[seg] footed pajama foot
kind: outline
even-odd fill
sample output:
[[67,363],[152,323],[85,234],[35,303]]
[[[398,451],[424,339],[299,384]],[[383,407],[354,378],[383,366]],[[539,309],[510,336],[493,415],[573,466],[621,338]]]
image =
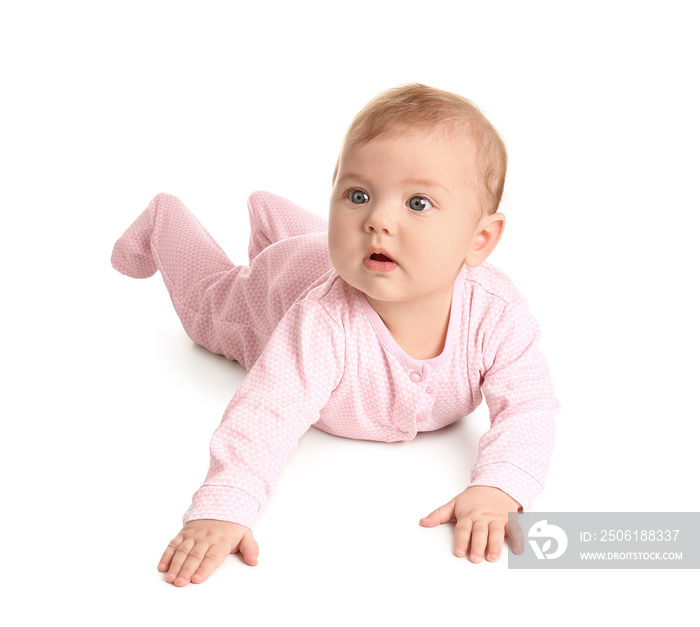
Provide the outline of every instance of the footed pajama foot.
[[157,267],[153,257],[151,242],[152,227],[151,216],[151,204],[124,233],[117,241],[113,249],[111,260],[112,266],[121,273],[134,278],[147,278],[156,273]]

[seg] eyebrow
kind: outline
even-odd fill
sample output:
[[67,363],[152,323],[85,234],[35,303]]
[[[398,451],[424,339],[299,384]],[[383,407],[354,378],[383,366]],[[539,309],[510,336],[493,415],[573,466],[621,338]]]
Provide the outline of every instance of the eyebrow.
[[[432,187],[439,187],[450,193],[449,189],[439,182],[428,179],[413,178],[411,179],[406,179],[401,181],[401,184],[413,184]],[[363,176],[351,173],[349,173],[339,177],[338,181],[349,179],[354,179],[364,183],[370,183]]]

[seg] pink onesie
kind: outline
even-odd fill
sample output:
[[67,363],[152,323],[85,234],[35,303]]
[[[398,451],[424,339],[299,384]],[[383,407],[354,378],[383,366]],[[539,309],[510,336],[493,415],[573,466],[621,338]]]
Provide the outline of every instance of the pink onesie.
[[390,442],[414,439],[418,432],[437,430],[473,412],[485,395],[490,412],[491,427],[480,440],[478,456],[468,485],[497,486],[528,509],[542,489],[552,453],[558,402],[554,394],[546,362],[537,347],[540,330],[525,301],[505,275],[487,262],[474,269],[464,265],[454,285],[447,337],[443,352],[433,359],[413,359],[399,347],[363,293],[346,283],[334,270],[327,251],[327,222],[288,201],[267,192],[254,192],[248,200],[251,229],[248,266],[234,266],[222,250],[177,197],[159,193],[115,245],[111,263],[119,272],[141,279],[160,271],[187,334],[198,344],[241,363],[249,372],[231,401],[210,443],[211,464],[203,486],[196,492],[183,520],[218,519],[251,526],[268,499],[281,469],[310,425],[342,437]]

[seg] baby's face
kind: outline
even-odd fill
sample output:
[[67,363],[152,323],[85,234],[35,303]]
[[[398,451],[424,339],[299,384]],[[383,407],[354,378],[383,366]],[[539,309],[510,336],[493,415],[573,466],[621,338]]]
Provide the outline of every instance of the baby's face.
[[[414,131],[393,137],[380,137],[360,147],[350,147],[342,153],[331,197],[329,221],[329,251],[335,269],[344,280],[373,299],[392,302],[403,302],[442,297],[453,285],[477,233],[480,211],[476,190],[467,183],[466,175],[473,149],[464,142],[456,143],[434,132]],[[392,261],[387,261],[373,253],[379,249]]]

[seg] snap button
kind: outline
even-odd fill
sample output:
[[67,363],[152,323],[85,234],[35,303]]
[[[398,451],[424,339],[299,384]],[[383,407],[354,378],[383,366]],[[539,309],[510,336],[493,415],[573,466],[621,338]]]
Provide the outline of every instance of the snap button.
[[422,377],[421,373],[417,372],[418,371],[414,371],[410,373],[410,380],[415,383],[417,383],[421,382],[423,377]]

